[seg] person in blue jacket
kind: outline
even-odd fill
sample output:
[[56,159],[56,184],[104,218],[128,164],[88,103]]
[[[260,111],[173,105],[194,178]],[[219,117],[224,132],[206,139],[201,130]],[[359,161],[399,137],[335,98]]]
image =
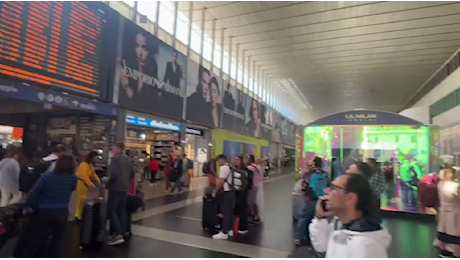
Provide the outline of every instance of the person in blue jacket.
[[77,177],[75,174],[75,161],[72,155],[67,154],[59,157],[56,162],[54,169],[43,174],[40,178],[29,191],[23,214],[37,212],[32,217],[37,218],[37,231],[30,235],[34,236],[33,242],[29,245],[34,258],[37,253],[40,257],[53,258],[59,257],[62,240],[67,222],[69,203],[72,192],[76,189],[77,181]]
[[295,245],[300,245],[304,240],[308,245],[310,241],[308,227],[314,217],[315,213],[315,206],[318,198],[322,196],[325,188],[327,187],[328,183],[327,173],[323,170],[323,160],[319,157],[315,157],[313,161],[313,165],[309,170],[303,177],[304,182],[303,187],[304,195],[305,199],[304,204],[299,214],[296,233],[294,241]]

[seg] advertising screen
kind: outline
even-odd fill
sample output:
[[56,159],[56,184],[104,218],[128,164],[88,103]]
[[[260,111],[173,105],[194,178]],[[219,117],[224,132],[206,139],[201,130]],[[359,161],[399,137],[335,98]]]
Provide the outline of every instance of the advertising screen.
[[25,2],[18,2],[0,2],[0,76],[5,75],[25,81],[36,83],[52,87],[63,88],[96,96],[100,94],[101,76],[100,69],[103,59],[103,29],[106,23],[106,13],[98,7],[104,5],[100,2],[47,2],[43,1]]

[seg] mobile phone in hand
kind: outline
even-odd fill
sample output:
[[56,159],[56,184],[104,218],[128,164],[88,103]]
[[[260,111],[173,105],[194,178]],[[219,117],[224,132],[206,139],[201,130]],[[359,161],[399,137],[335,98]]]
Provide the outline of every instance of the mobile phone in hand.
[[323,199],[321,202],[321,206],[323,211],[326,212],[328,212],[329,211],[326,206],[326,202],[328,201]]

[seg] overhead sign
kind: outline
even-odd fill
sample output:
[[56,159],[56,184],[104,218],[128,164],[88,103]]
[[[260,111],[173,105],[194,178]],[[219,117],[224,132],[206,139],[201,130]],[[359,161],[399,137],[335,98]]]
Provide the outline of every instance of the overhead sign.
[[167,130],[176,132],[180,132],[181,130],[181,125],[164,121],[155,120],[141,117],[133,116],[129,116],[129,114],[126,118],[126,123],[130,125],[139,126],[157,129],[162,130]]
[[96,7],[98,3],[72,1],[66,2],[28,1],[1,1],[0,6],[0,74],[6,75],[26,81],[38,83],[48,86],[61,87],[98,96],[101,83],[100,67],[103,60],[102,50],[107,47],[102,44],[104,38],[102,34],[103,28],[106,21],[104,11]]
[[324,117],[317,120],[309,124],[309,126],[318,125],[423,125],[423,123],[407,117],[397,114],[389,112],[374,110],[353,110],[349,111],[341,112]]
[[193,135],[202,136],[204,135],[202,130],[192,128],[188,128],[187,126],[186,131],[186,133],[189,134]]
[[0,83],[0,96],[3,96],[17,99],[29,101],[46,104],[54,106],[94,113],[111,116],[117,116],[117,109],[111,105],[86,98],[63,93],[49,89],[40,88],[24,83],[15,82],[1,78]]

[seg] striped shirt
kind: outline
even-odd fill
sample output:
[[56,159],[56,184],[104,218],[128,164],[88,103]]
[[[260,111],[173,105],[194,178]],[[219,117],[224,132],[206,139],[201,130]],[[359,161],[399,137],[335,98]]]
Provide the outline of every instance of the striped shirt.
[[58,175],[51,172],[47,172],[41,176],[39,180],[37,181],[29,192],[26,204],[26,207],[32,208],[38,206],[39,208],[54,209],[68,208],[68,206],[72,192],[75,190],[77,182],[77,178],[75,174],[69,175]]

